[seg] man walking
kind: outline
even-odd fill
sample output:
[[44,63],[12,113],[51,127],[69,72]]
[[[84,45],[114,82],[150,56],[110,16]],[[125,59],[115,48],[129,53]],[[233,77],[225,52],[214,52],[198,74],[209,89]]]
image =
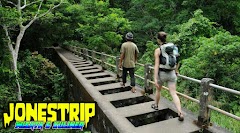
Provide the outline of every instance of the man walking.
[[135,43],[133,43],[133,34],[130,32],[129,32],[125,35],[126,41],[126,42],[122,44],[121,49],[121,53],[119,67],[123,69],[122,74],[122,85],[125,86],[127,74],[128,71],[131,79],[131,87],[132,87],[131,91],[134,93],[136,92],[135,85],[135,79],[134,72],[135,64],[137,60],[137,55],[139,52],[139,51]]

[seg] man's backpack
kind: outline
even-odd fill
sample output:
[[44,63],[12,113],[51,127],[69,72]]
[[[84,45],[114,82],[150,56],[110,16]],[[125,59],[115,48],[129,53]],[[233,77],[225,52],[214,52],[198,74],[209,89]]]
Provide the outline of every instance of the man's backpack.
[[166,43],[168,44],[164,44],[160,46],[160,52],[161,50],[160,59],[160,68],[164,69],[171,70],[175,69],[177,62],[176,56],[176,52],[178,53],[177,51],[173,51],[178,49],[177,48],[173,43]]

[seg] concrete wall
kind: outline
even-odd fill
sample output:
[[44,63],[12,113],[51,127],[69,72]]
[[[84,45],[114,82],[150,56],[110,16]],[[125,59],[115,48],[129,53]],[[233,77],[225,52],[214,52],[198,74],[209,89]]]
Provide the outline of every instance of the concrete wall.
[[[78,103],[85,102],[98,102],[93,98],[94,96],[94,92],[93,94],[89,94],[89,91],[86,90],[93,89],[94,88],[88,88],[86,89],[87,86],[86,86],[82,83],[86,82],[83,77],[75,76],[77,75],[73,73],[77,71],[73,69],[76,69],[68,66],[71,66],[67,60],[66,60],[62,54],[55,50],[55,48],[45,48],[42,52],[42,54],[47,56],[51,56],[52,57],[48,57],[51,61],[55,63],[66,76],[69,84],[69,90],[67,95],[72,95],[74,102],[80,102]],[[94,133],[94,132],[105,133],[118,133],[119,131],[114,126],[105,114],[100,104],[100,107],[99,104],[96,104],[96,115],[92,118],[90,118],[90,120],[88,124],[88,129],[89,129]],[[72,101],[68,101],[66,102],[70,102]]]

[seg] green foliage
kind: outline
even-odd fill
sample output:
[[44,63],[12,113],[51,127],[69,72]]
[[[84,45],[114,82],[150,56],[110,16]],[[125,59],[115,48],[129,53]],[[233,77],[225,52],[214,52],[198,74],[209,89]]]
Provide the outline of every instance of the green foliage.
[[140,62],[146,64],[147,63],[155,65],[154,64],[154,60],[155,60],[154,56],[154,52],[157,47],[158,49],[158,45],[157,45],[150,41],[148,41],[146,45],[147,49],[146,47],[146,52],[144,52],[144,53],[139,61]]
[[[234,36],[227,32],[219,32],[218,34],[210,38],[201,37],[198,41],[201,46],[196,50],[197,54],[187,59],[183,60],[182,64],[183,64],[180,70],[181,74],[189,76],[194,78],[201,79],[204,77],[208,77],[214,79],[214,83],[223,86],[234,89],[240,91],[240,73],[239,69],[240,63],[239,53],[240,43],[239,45],[240,37],[238,36]],[[238,96],[215,89],[214,89],[214,100],[213,105],[225,110],[234,114],[239,115],[239,105],[240,97]],[[199,87],[188,85],[190,84],[184,84],[186,85],[181,84],[181,87],[186,89],[191,92],[196,92]],[[219,123],[220,121],[216,122]]]
[[222,26],[233,34],[239,34],[239,9],[240,11],[239,4],[240,4],[238,0],[232,0],[228,2],[222,0],[214,1],[206,1],[192,0],[190,1],[183,1],[182,6],[180,10],[185,11],[191,12],[195,10],[199,9],[203,10],[204,14],[204,16],[208,17],[210,20],[218,23],[218,27],[220,25]]
[[[202,79],[204,77],[208,77],[214,79],[214,83],[219,85],[238,90],[240,86],[239,81],[240,79],[238,70],[240,65],[239,58],[239,37],[231,35],[230,33],[225,31],[221,29],[218,29],[213,26],[214,23],[210,22],[207,18],[203,17],[200,10],[195,12],[194,18],[190,19],[189,21],[178,26],[178,34],[176,33],[170,37],[170,40],[174,40],[179,46],[181,51],[182,65],[180,69],[180,73],[184,75],[198,79]],[[232,113],[237,114],[239,113],[239,97],[214,89],[214,100],[213,105]],[[189,95],[198,98],[199,96],[200,87],[199,84],[195,84],[180,80],[179,85],[180,90]],[[222,123],[221,126],[228,126]],[[218,123],[221,121],[215,121]]]
[[19,17],[19,13],[18,13],[17,9],[9,7],[9,6],[5,8],[0,6],[0,24],[5,24],[7,26],[15,26],[18,22],[20,20],[16,19]]
[[6,110],[8,107],[8,102],[14,101],[18,100],[16,98],[17,96],[16,95],[14,86],[8,86],[4,84],[1,84],[0,87],[0,95],[1,93],[0,97],[1,101],[0,102],[0,114],[1,112],[0,116],[2,116],[2,114],[1,110]]
[[77,33],[81,34],[83,38],[83,43],[87,44],[89,48],[97,49],[101,49],[101,50],[106,52],[107,53],[111,53],[113,48],[113,53],[117,51],[116,47],[120,46],[122,39],[122,34],[123,34],[130,29],[130,22],[126,19],[122,16],[124,16],[124,12],[119,9],[113,8],[106,8],[110,5],[109,4],[108,2],[100,1],[86,1],[84,0],[79,7],[84,10],[83,11],[81,15],[81,17],[78,23],[80,28],[76,29]]
[[[216,83],[229,86],[237,89],[240,86],[235,86],[235,85],[231,83],[234,81],[229,81],[226,77],[230,79],[237,80],[240,78],[235,76],[239,73],[238,69],[239,65],[239,50],[240,46],[239,41],[240,38],[237,36],[233,36],[227,32],[219,32],[218,34],[210,38],[207,38],[203,37],[198,40],[200,47],[196,50],[196,54],[193,56],[183,61],[183,65],[181,69],[183,73],[187,75],[197,77],[195,78],[207,77],[214,78]],[[199,64],[197,65],[193,65],[197,63]]]
[[120,8],[125,11],[127,11],[129,9],[130,5],[129,5],[131,1],[132,0],[123,0],[125,1],[121,0],[109,0],[109,4],[111,8]]
[[186,23],[180,24],[176,26],[176,31],[173,35],[169,37],[169,40],[173,41],[176,45],[177,44],[180,49],[181,54],[181,58],[185,59],[186,58],[190,57],[196,54],[195,50],[201,45],[198,42],[198,38],[201,37],[210,37],[216,34],[217,34],[218,29],[217,29],[212,25],[215,23],[211,22],[210,21],[210,20],[202,15],[202,11],[200,10],[198,10],[194,12],[193,18],[189,19]]
[[[20,53],[20,58],[19,67],[20,73],[19,78],[22,90],[23,101],[37,101],[35,102],[44,101],[62,101],[66,98],[65,87],[66,89],[65,82],[65,77],[54,64],[47,59],[38,54],[34,53],[31,53],[28,51]],[[2,111],[8,111],[8,102],[12,102],[17,101],[16,90],[15,78],[14,73],[10,70],[8,65],[5,65],[8,63],[1,63],[0,70],[0,121],[2,121]],[[0,132],[22,132],[21,130],[17,131],[11,127],[6,130],[1,128]],[[6,61],[3,62],[9,62],[8,58],[2,58]],[[2,123],[0,123],[0,127],[2,127]]]
[[5,50],[4,52],[4,48],[5,49],[4,45],[0,45],[0,116],[2,115],[1,110],[6,109],[8,106],[8,102],[17,100],[16,98],[17,96],[15,92],[16,92],[15,88],[16,88],[15,80],[15,76],[13,72],[10,68],[10,58],[9,53],[5,53],[4,55]]
[[64,41],[62,45],[63,46],[77,46],[82,48],[86,48],[86,46],[78,41],[76,40],[73,40],[69,41]]
[[26,52],[25,55],[20,64],[19,71],[20,69],[21,84],[23,96],[23,100],[26,101],[58,101],[62,100],[65,96],[64,94],[65,90],[63,85],[64,83],[64,75],[60,73],[59,69],[51,62],[48,59],[44,58],[39,54],[33,54],[32,56],[30,52]]
[[215,111],[212,111],[211,114],[211,120],[215,122],[214,124],[215,124],[219,126],[221,126],[227,129],[228,130],[232,131],[234,133],[238,133],[240,129],[240,125],[239,121],[232,118],[230,118]]
[[145,51],[145,45],[148,40],[151,41],[155,41],[155,36],[158,31],[164,24],[165,19],[162,17],[164,16],[160,10],[161,9],[167,9],[166,7],[162,7],[165,5],[159,3],[158,1],[152,1],[136,0],[132,0],[130,3],[130,7],[126,12],[126,17],[132,21],[133,32],[135,37],[134,41],[138,44],[140,52],[141,51]]

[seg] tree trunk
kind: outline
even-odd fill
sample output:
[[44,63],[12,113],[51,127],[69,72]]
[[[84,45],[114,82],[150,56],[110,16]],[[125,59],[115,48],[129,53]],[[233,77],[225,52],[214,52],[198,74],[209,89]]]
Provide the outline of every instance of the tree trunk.
[[22,39],[25,32],[26,28],[21,25],[20,26],[20,31],[16,41],[15,50],[12,51],[13,63],[13,68],[16,79],[17,89],[16,89],[18,97],[18,101],[22,101],[21,91],[21,87],[19,82],[18,71],[17,64],[18,54],[21,42]]
[[18,101],[22,101],[21,88],[19,81],[18,73],[17,70],[18,72],[17,65],[17,59],[14,59],[13,63],[14,61],[13,65],[14,63],[14,73],[16,78],[17,90],[16,89],[17,93]]
[[12,59],[12,70],[14,71],[15,79],[17,87],[16,89],[18,101],[22,101],[21,91],[21,87],[19,81],[18,71],[17,64],[17,59],[15,51],[11,51]]
[[[20,84],[19,81],[18,74],[17,61],[18,55],[17,51],[18,52],[20,45],[21,40],[23,36],[23,35],[17,38],[16,45],[17,47],[15,48],[19,48],[16,50],[14,50],[11,39],[10,38],[7,26],[4,25],[3,28],[5,31],[6,36],[8,40],[8,45],[9,51],[12,57],[11,62],[12,66],[11,64],[11,70],[13,70],[14,74],[16,79],[15,79],[17,87],[16,89],[17,97],[19,101],[22,101],[21,90]],[[23,34],[25,33],[23,32],[22,32]],[[20,40],[20,41],[17,40],[21,39]]]

